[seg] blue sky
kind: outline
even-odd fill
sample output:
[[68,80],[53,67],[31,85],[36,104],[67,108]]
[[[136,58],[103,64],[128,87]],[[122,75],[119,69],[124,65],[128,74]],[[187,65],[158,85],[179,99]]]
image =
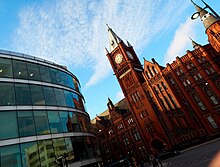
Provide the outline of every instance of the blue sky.
[[[207,38],[203,26],[199,19],[193,21],[189,18],[196,11],[190,0],[173,1],[175,0],[81,0],[0,0],[0,49],[15,51],[28,54],[50,60],[60,64],[68,66],[68,69],[76,75],[80,81],[88,112],[91,118],[107,109],[107,97],[110,97],[114,103],[120,100],[123,96],[120,88],[107,59],[104,47],[109,48],[108,37],[106,23],[112,28],[119,37],[125,41],[128,40],[133,46],[142,63],[143,63],[143,57],[149,60],[154,57],[160,65],[164,65],[168,62],[172,62],[176,56],[181,56],[185,54],[187,50],[192,50],[191,43],[189,37],[193,38],[197,42],[201,44],[207,44]],[[220,7],[218,0],[207,0],[205,1],[220,14]],[[204,4],[199,0],[193,0],[199,5],[204,7]]]

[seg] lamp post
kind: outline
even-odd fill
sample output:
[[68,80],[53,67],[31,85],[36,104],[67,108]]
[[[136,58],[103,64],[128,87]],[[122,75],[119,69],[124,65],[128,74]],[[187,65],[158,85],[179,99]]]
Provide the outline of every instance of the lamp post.
[[[200,13],[203,9],[204,11],[207,7],[215,16],[215,17],[220,18],[218,14],[206,3],[202,0],[202,1],[205,5],[204,9],[203,7],[201,11],[199,11],[195,12],[191,17],[192,20],[197,19],[200,15]],[[193,0],[190,1],[193,3],[196,7],[196,5],[193,1]]]

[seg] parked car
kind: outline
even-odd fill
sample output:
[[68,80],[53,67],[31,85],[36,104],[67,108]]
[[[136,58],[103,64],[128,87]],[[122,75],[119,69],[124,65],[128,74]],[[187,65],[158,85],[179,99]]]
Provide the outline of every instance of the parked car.
[[157,156],[160,161],[162,161],[162,160],[170,158],[175,156],[179,154],[181,152],[177,151],[174,151],[162,150]]

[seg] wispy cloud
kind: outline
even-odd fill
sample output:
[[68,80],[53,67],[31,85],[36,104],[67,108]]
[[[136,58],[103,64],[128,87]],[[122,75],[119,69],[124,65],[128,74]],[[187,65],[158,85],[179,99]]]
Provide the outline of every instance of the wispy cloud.
[[185,54],[185,51],[189,49],[187,48],[190,48],[191,42],[189,37],[194,38],[195,36],[195,28],[198,22],[199,21],[193,21],[189,18],[188,18],[185,23],[180,24],[179,28],[176,31],[172,41],[171,42],[171,43],[164,58],[164,62],[166,63],[170,63],[175,60],[175,59],[178,55],[180,57]]
[[99,1],[85,0],[78,1],[72,0],[54,0],[53,3],[45,2],[37,5],[27,6],[21,10],[19,15],[20,21],[19,26],[13,35],[14,37],[13,45],[15,50],[47,59],[76,68],[78,67],[92,69],[94,72],[86,84],[87,87],[92,86],[109,74],[110,70],[110,66],[104,52],[104,47],[109,46],[107,36],[107,29],[104,23],[108,23],[119,36],[123,39],[127,39],[135,46],[135,50],[140,53],[146,46],[149,40],[166,32],[173,25],[177,23],[179,17],[188,6],[190,2],[187,2],[168,0],[164,4],[164,0],[129,0],[114,0],[110,1],[106,0],[97,0]]

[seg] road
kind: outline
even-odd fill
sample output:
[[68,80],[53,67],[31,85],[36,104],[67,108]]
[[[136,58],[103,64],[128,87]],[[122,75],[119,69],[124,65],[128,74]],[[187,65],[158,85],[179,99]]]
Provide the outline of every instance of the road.
[[188,149],[181,152],[181,154],[172,158],[162,161],[165,163],[167,167],[208,167],[208,165],[217,152],[220,151],[220,138],[217,139],[203,144],[202,144]]

